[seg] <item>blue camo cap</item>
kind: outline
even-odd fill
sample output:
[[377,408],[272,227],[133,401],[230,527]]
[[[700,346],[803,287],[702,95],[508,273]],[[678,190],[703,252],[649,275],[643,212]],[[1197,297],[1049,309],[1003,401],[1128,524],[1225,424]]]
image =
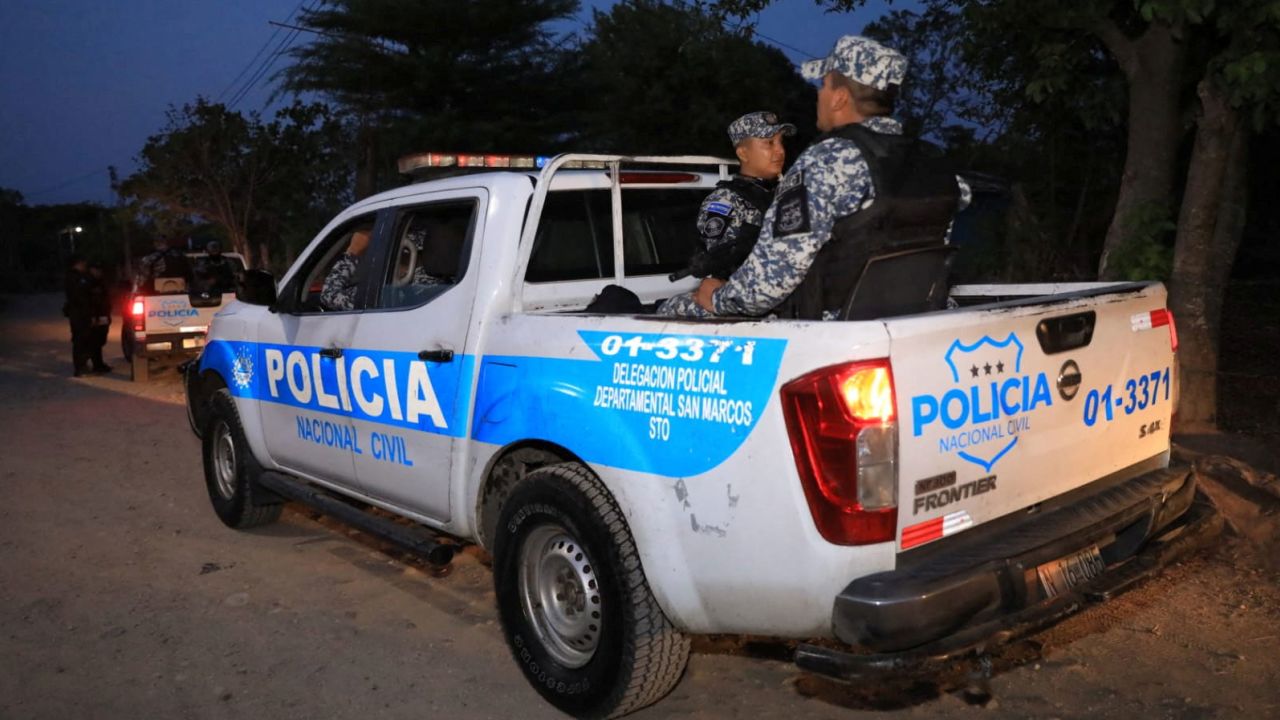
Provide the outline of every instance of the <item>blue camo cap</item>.
[[811,81],[821,80],[828,72],[835,71],[856,82],[882,90],[887,89],[889,85],[900,85],[905,78],[908,62],[902,54],[869,38],[853,35],[847,35],[838,39],[827,58],[805,62],[801,67],[803,77]]
[[742,141],[749,138],[771,138],[781,131],[785,136],[795,135],[796,127],[789,123],[780,123],[776,113],[765,111],[757,111],[742,116],[733,121],[728,128],[728,133],[731,141],[735,146]]

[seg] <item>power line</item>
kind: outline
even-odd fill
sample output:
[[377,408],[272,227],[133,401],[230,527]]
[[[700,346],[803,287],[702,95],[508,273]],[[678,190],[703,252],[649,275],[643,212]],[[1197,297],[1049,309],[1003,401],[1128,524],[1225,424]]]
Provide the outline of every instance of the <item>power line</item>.
[[[230,89],[235,86],[254,64],[280,33],[279,27],[273,31],[273,32],[261,46],[251,59],[217,97],[216,102],[220,102]],[[291,19],[298,11],[306,0],[301,0],[290,14],[287,19]]]
[[[299,33],[295,30],[285,34],[271,54],[264,58],[258,68],[227,104],[228,109],[234,109],[266,74],[279,58],[288,48]],[[291,20],[297,12],[304,7],[306,0],[301,0],[285,21]],[[277,28],[264,46],[269,46],[271,42],[279,33],[281,29]]]
[[23,194],[24,198],[29,198],[54,192],[84,181],[107,171],[105,167],[102,167],[67,180],[62,181],[55,185],[35,192]]
[[280,31],[278,27],[267,40],[263,44],[251,59],[234,78],[219,94],[214,102],[220,102],[230,89],[237,84],[249,69],[255,63],[270,44],[278,35]]
[[749,29],[753,35],[757,36],[769,43],[784,49],[790,50],[809,59],[816,59],[822,56],[815,55],[804,50],[785,43],[762,33],[754,26],[749,27],[743,22],[731,27],[736,30]]

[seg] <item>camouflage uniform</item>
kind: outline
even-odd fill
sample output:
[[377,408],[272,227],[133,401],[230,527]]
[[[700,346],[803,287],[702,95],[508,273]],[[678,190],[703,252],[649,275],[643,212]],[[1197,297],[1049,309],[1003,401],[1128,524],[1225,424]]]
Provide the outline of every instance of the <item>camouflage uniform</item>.
[[[699,209],[696,221],[696,227],[705,250],[736,243],[745,231],[758,235],[763,224],[764,208],[758,206],[733,187],[722,183],[705,198]],[[741,116],[729,125],[728,134],[734,146],[749,138],[771,138],[780,132],[785,136],[795,135],[795,126],[789,123],[780,123],[773,112],[759,111]],[[774,195],[778,181],[735,174],[734,184],[751,184],[757,186],[761,194]],[[665,303],[657,309],[657,314],[670,316],[679,315],[678,304],[669,306]],[[744,244],[755,241],[754,236],[748,240],[744,238]]]
[[[761,227],[763,211],[730,187],[718,187],[709,194],[700,207],[696,225],[706,249],[733,242],[745,224]],[[728,134],[734,146],[749,138],[771,138],[780,132],[785,136],[795,135],[795,126],[789,123],[779,123],[776,115],[772,112],[758,111],[741,116],[729,125]],[[758,185],[771,194],[776,186],[776,180],[737,175],[736,178]]]
[[[149,283],[156,278],[177,276],[184,277],[189,273],[189,266],[184,253],[176,248],[167,247],[162,249],[157,249],[143,257],[139,263],[138,272],[135,278],[135,288],[141,292],[145,292]],[[176,276],[173,270],[177,270]]]
[[[763,212],[745,199],[738,193],[727,187],[717,187],[704,200],[699,210],[696,222],[697,229],[705,249],[709,250],[722,245],[734,242],[742,230],[744,224],[758,226],[762,224]],[[736,176],[746,181],[758,184],[772,194],[777,183],[743,176]]]
[[[875,198],[870,169],[858,146],[850,140],[836,137],[823,140],[807,148],[781,180],[775,200],[764,215],[764,227],[751,255],[725,285],[712,293],[713,315],[762,316],[787,298],[805,277],[818,251],[830,240],[835,221],[869,206]],[[801,72],[810,80],[819,79],[833,69],[861,83],[883,89],[902,82],[907,61],[895,51],[862,37],[844,36],[826,59],[805,63]],[[664,314],[704,318],[713,316],[696,303],[692,292],[671,298],[663,305]],[[862,124],[871,131],[889,134],[902,134],[901,123],[890,117],[869,117]],[[967,205],[972,192],[959,177],[960,209]]]
[[326,276],[320,297],[321,303],[325,309],[334,311],[351,310],[354,306],[358,286],[354,280],[358,266],[358,257],[349,253],[343,253],[333,265]]

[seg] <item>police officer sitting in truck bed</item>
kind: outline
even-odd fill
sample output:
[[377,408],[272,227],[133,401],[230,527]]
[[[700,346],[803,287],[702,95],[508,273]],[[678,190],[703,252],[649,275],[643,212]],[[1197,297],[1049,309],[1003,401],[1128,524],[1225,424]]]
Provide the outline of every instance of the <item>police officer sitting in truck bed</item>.
[[969,190],[964,181],[942,168],[931,145],[903,137],[901,123],[889,116],[907,67],[905,56],[868,38],[846,35],[839,39],[828,57],[803,64],[802,73],[809,80],[822,80],[817,106],[818,128],[824,132],[799,158],[780,183],[775,200],[764,216],[764,227],[752,253],[727,282],[707,277],[696,291],[671,298],[664,309],[670,314],[690,317],[774,315],[800,319],[834,319],[852,293],[869,252],[922,243],[945,244],[954,211],[968,203]]

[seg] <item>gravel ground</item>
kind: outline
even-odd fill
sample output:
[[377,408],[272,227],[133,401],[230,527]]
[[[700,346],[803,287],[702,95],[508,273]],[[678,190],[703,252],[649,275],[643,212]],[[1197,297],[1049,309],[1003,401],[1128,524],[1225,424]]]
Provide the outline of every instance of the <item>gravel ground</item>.
[[[462,552],[447,575],[438,576],[344,526],[292,506],[275,526],[242,534],[222,527],[207,505],[196,439],[187,428],[179,381],[170,368],[145,385],[130,384],[114,332],[107,356],[116,372],[102,377],[70,379],[68,332],[55,296],[0,297],[0,474],[0,719],[25,718],[535,718],[559,716],[523,680],[505,648],[496,620],[490,574],[478,551]],[[801,673],[788,663],[789,644],[736,637],[699,638],[685,679],[670,696],[634,718],[755,716],[955,718],[1256,718],[1280,716],[1280,578],[1265,552],[1225,539],[1221,547],[1186,560],[1126,596],[1082,614],[997,658],[990,681],[969,683],[951,678],[900,686],[845,686]]]

